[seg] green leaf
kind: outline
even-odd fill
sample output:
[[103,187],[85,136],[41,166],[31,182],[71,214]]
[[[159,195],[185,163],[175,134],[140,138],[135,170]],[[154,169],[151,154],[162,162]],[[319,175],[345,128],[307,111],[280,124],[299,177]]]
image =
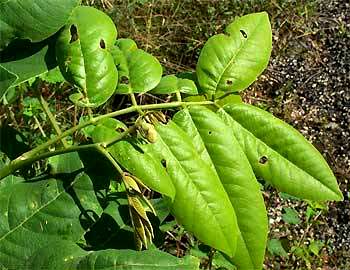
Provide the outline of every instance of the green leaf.
[[154,144],[140,145],[145,152],[151,155],[159,164],[163,164],[172,180],[176,190],[176,195],[172,207],[172,211],[177,221],[185,227],[185,229],[195,234],[195,236],[206,244],[224,252],[232,257],[235,253],[238,234],[238,227],[235,212],[231,204],[229,197],[218,176],[203,157],[197,150],[193,142],[193,138],[183,130],[173,121],[165,125],[157,124],[158,139]]
[[118,39],[112,52],[113,54],[115,64],[117,67],[119,74],[118,88],[116,90],[116,94],[143,93],[149,91],[158,85],[162,76],[162,68],[158,60],[150,54],[140,49],[137,49],[136,43],[132,40],[128,39]]
[[161,224],[164,220],[165,220],[170,213],[170,206],[168,201],[162,198],[158,198],[160,199],[152,199],[151,202],[156,212],[158,218]]
[[225,92],[221,91],[217,91],[215,95],[215,100],[216,104],[222,107],[227,104],[238,103],[242,103],[242,99],[240,95],[236,93]]
[[302,223],[299,217],[298,216],[298,212],[292,208],[284,208],[285,213],[283,213],[282,218],[286,223],[290,224],[294,224],[294,225]]
[[58,269],[65,270],[88,270],[99,269],[130,270],[150,270],[157,269],[161,270],[165,269],[170,270],[199,270],[199,262],[196,258],[188,256],[180,259],[163,252],[156,250],[149,250],[140,252],[131,250],[105,250],[89,252],[83,250],[74,243],[67,241],[61,241],[55,243],[53,242],[38,251],[30,260],[29,269],[41,269],[54,270]]
[[189,111],[185,110],[178,113],[174,116],[173,121],[185,131],[192,139],[193,144],[208,168],[212,168],[213,172],[218,176],[228,196],[236,214],[239,228],[239,235],[236,253],[232,260],[239,269],[261,269],[264,257],[267,235],[267,214],[265,208],[264,201],[257,182],[248,160],[229,127],[221,120],[219,116],[210,110],[203,107],[190,107]]
[[128,141],[120,141],[115,144],[108,149],[114,158],[125,168],[132,174],[136,176],[147,186],[153,190],[158,192],[168,197],[173,200],[175,196],[175,189],[173,184],[171,180],[160,162],[156,162],[151,156],[146,153],[135,147],[133,143]]
[[196,70],[198,80],[202,90],[207,93],[212,94],[219,90],[224,91],[239,91],[243,90],[253,83],[266,67],[271,53],[272,41],[271,27],[269,21],[267,12],[263,12],[248,15],[238,18],[226,28],[225,33],[213,36],[206,43],[200,54]]
[[51,70],[46,73],[42,74],[39,76],[43,81],[54,84],[56,83],[60,83],[65,81],[65,80],[58,67],[55,68]]
[[219,114],[226,122],[231,127],[234,134],[247,156],[256,175],[263,178],[274,186],[279,190],[297,197],[316,201],[333,200],[342,200],[343,196],[338,186],[337,181],[327,163],[319,152],[296,130],[284,122],[276,118],[267,112],[250,105],[242,104],[228,104],[218,111]]
[[170,94],[175,93],[178,91],[185,94],[192,95],[197,95],[198,93],[197,88],[195,84],[192,80],[179,78],[174,75],[163,76],[160,82],[151,92],[153,94]]
[[96,126],[91,132],[91,137],[94,142],[102,142],[110,140],[117,136],[120,133],[127,130],[127,126],[122,122],[116,119],[110,118],[106,118],[101,120],[100,120]]
[[318,256],[320,251],[323,247],[324,245],[323,241],[315,240],[317,241],[312,241],[309,246],[310,247],[308,247],[311,252],[315,255]]
[[316,215],[316,211],[312,208],[313,207],[307,206],[307,208],[305,212],[306,220],[308,222]]
[[280,241],[281,240],[276,239],[272,239],[268,241],[267,246],[269,252],[273,255],[275,255],[283,257],[287,257],[288,255],[288,254],[283,247]]
[[72,153],[67,153],[51,157],[48,160],[48,164],[50,167],[50,172],[52,175],[66,173],[73,173],[83,168],[84,167],[81,161],[77,152],[70,152]]
[[118,82],[118,71],[114,64],[113,56],[110,51],[117,36],[117,30],[112,20],[107,15],[100,11],[91,7],[77,7],[74,11],[71,17],[64,28],[60,33],[56,45],[56,53],[59,66],[62,74],[67,81],[77,86],[81,91],[71,96],[71,100],[81,106],[90,107],[96,107],[105,103],[113,94]]
[[223,268],[226,269],[233,270],[237,270],[237,268],[226,258],[228,257],[222,256],[224,255],[219,252],[216,252],[213,257],[213,261],[212,262],[213,266],[217,267],[219,269]]
[[131,224],[131,222],[128,201],[125,193],[115,193],[109,195],[108,199],[109,199],[108,205],[99,219],[84,236],[88,245],[92,246],[95,250],[110,249],[108,248],[117,249],[131,249],[135,248],[134,230]]
[[54,0],[0,0],[0,51],[6,47],[13,39],[28,39],[34,42],[38,42],[43,40],[54,34],[56,32],[65,24],[71,14],[72,10],[79,4],[80,0],[62,0],[58,1]]
[[57,64],[55,59],[54,46],[54,39],[49,39],[39,43],[31,43],[27,41],[18,41],[11,43],[10,47],[0,53],[0,98],[5,94],[10,87],[13,87],[18,85],[41,74],[45,73],[49,70],[54,68]]
[[[175,190],[171,180],[160,162],[156,162],[151,156],[143,152],[139,147],[135,147],[135,141],[131,140],[124,140],[116,143],[109,147],[108,150],[113,157],[129,172],[137,177],[147,186],[153,190],[158,192],[168,197],[169,197],[172,201],[175,195]],[[119,134],[117,130],[120,127],[124,128],[118,120],[110,119],[101,122],[97,125],[92,134],[93,142],[103,142],[115,138]]]
[[[6,181],[10,176],[5,179],[7,185],[1,187],[0,206],[0,267],[7,269],[13,269],[14,265],[18,269],[23,269],[29,258],[39,249],[47,245],[48,242],[64,239],[74,241],[79,241],[85,232],[94,221],[94,216],[98,216],[102,213],[102,209],[96,198],[91,179],[84,173],[73,175],[66,175],[59,179],[38,178],[31,181]],[[36,267],[33,269],[40,269]]]

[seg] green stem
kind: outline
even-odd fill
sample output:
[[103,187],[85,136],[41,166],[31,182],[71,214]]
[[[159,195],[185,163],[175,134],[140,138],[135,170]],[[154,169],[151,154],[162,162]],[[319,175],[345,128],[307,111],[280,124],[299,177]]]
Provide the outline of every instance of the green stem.
[[[54,156],[67,153],[74,152],[84,151],[92,149],[99,150],[97,151],[101,152],[101,148],[103,149],[122,139],[134,129],[132,126],[131,128],[124,132],[119,134],[114,138],[108,141],[99,143],[91,144],[76,146],[69,146],[68,148],[60,149],[53,151],[48,151],[41,154],[35,155],[25,159],[18,158],[12,161],[2,169],[0,171],[0,180],[11,174],[19,169],[23,167],[31,164],[39,160],[45,159]],[[108,157],[104,154],[108,159]]]
[[180,91],[176,91],[176,97],[178,102],[182,102],[182,99]]
[[132,102],[133,107],[135,107],[137,111],[140,115],[143,115],[144,114],[142,110],[142,108],[141,110],[136,100],[136,98],[134,94],[135,93],[130,93],[130,97]]
[[118,172],[122,175],[125,172],[122,169],[113,157],[105,148],[100,145],[96,147],[96,149],[107,158]]
[[[62,133],[55,118],[52,114],[47,103],[41,94],[40,93],[39,100],[41,105],[46,115],[48,116],[49,120],[57,135],[61,135]],[[64,148],[67,148],[68,146],[67,142],[66,142],[65,138],[63,138],[60,140]]]
[[[137,109],[135,106],[133,106],[120,110],[103,115],[90,119],[90,120],[73,127],[65,131],[53,138],[31,150],[23,154],[19,157],[12,161],[7,165],[3,167],[0,171],[0,179],[1,179],[9,175],[21,167],[20,164],[28,164],[34,161],[27,162],[27,160],[39,160],[37,156],[43,151],[55,144],[62,139],[87,126],[92,125],[105,118],[110,118],[115,117],[137,111],[138,109],[143,110],[147,110],[166,109],[180,107],[184,105],[211,105],[215,103],[211,101],[203,101],[201,102],[175,102],[155,104],[139,105]],[[70,149],[69,147],[65,150]]]

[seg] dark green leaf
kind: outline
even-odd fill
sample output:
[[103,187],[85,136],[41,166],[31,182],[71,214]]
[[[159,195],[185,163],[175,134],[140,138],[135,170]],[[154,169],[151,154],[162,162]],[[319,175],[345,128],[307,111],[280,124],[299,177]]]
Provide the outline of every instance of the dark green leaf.
[[283,212],[282,218],[286,223],[291,224],[295,224],[293,225],[300,224],[301,221],[298,216],[298,212],[295,210],[291,208],[284,208],[284,214]]
[[50,167],[50,172],[52,175],[56,174],[71,173],[75,172],[83,168],[83,165],[81,161],[77,152],[73,152],[71,153],[67,153],[51,157],[48,160],[48,164]]
[[269,252],[273,255],[275,255],[283,257],[287,257],[288,255],[288,254],[283,247],[280,241],[281,240],[276,239],[272,239],[268,241],[267,246]]
[[57,65],[54,52],[54,38],[38,43],[31,43],[27,41],[16,41],[8,48],[0,53],[0,98],[5,94],[8,89],[46,72]]
[[[20,181],[9,183],[1,188],[0,205],[0,265],[6,269],[22,269],[30,257],[39,249],[47,245],[48,242],[64,239],[75,241],[80,240],[84,233],[99,215],[101,214],[102,210],[96,198],[91,180],[87,175],[81,173],[75,176],[73,175],[64,175],[60,180],[56,179],[34,179],[30,182]],[[55,252],[59,252],[54,249],[48,249]]]
[[34,42],[38,42],[43,40],[54,34],[56,32],[64,25],[71,14],[72,10],[81,2],[78,0],[59,0],[61,1],[53,0],[0,0],[0,51],[6,47],[11,41],[18,38],[21,39],[28,39]]
[[61,241],[59,242],[52,242],[45,247],[37,251],[34,256],[30,259],[30,264],[28,265],[30,269],[41,269],[54,270],[58,269],[63,270],[87,270],[102,269],[107,270],[111,269],[118,270],[165,270],[199,270],[199,262],[196,258],[188,256],[180,259],[163,252],[156,250],[149,250],[140,252],[131,250],[111,250],[113,249],[99,251],[89,252],[83,250],[73,243],[66,241]]

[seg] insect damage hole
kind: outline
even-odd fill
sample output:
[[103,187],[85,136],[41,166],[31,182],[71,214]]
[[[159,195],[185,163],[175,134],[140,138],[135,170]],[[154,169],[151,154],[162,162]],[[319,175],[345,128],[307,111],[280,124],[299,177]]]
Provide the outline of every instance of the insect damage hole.
[[72,43],[78,40],[79,38],[77,27],[73,24],[74,25],[71,25],[70,30],[71,40],[70,38],[70,43]]
[[248,37],[246,32],[245,31],[241,29],[240,32],[244,38],[247,38]]
[[100,48],[105,49],[106,47],[105,42],[102,38],[100,41]]
[[167,164],[166,160],[164,158],[163,160],[162,158],[161,163],[164,168],[166,168]]
[[122,76],[120,82],[122,84],[128,84],[129,82],[129,81],[128,77],[124,76]]
[[122,133],[126,131],[125,128],[121,127],[118,127],[116,130],[117,132]]
[[259,163],[262,164],[266,164],[268,162],[268,158],[266,156],[262,156],[261,158],[260,156]]

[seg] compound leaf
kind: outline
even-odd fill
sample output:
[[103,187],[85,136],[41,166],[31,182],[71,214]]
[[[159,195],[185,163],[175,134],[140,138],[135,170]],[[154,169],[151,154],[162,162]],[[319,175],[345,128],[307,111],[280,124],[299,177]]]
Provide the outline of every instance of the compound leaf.
[[64,28],[59,35],[56,45],[56,53],[59,66],[62,74],[67,81],[77,86],[81,92],[72,95],[71,100],[80,106],[91,107],[96,107],[102,105],[113,95],[118,82],[118,71],[114,64],[113,56],[110,51],[114,44],[117,34],[117,30],[113,22],[107,15],[100,11],[91,7],[81,7],[75,9],[71,17]]
[[193,233],[203,242],[227,254],[232,257],[235,253],[238,234],[238,227],[235,212],[231,204],[229,197],[218,176],[197,151],[193,143],[193,138],[183,130],[173,121],[165,125],[160,124],[155,127],[158,133],[158,138],[155,143],[140,146],[156,160],[164,166],[172,180],[176,190],[175,198],[172,207],[172,211],[178,222],[184,226],[187,230]]
[[228,125],[232,127],[232,131],[243,149],[250,162],[255,174],[269,182],[279,190],[297,197],[316,201],[333,200],[342,200],[343,196],[338,186],[336,179],[327,163],[319,152],[296,130],[281,120],[276,118],[267,112],[247,104],[228,104],[218,111],[219,115],[225,120]]
[[200,54],[196,70],[199,83],[201,90],[207,93],[212,94],[219,90],[224,91],[241,91],[248,87],[266,67],[271,53],[272,41],[271,27],[269,21],[267,12],[263,12],[248,15],[238,18],[226,28],[226,33],[213,36],[206,43]]

